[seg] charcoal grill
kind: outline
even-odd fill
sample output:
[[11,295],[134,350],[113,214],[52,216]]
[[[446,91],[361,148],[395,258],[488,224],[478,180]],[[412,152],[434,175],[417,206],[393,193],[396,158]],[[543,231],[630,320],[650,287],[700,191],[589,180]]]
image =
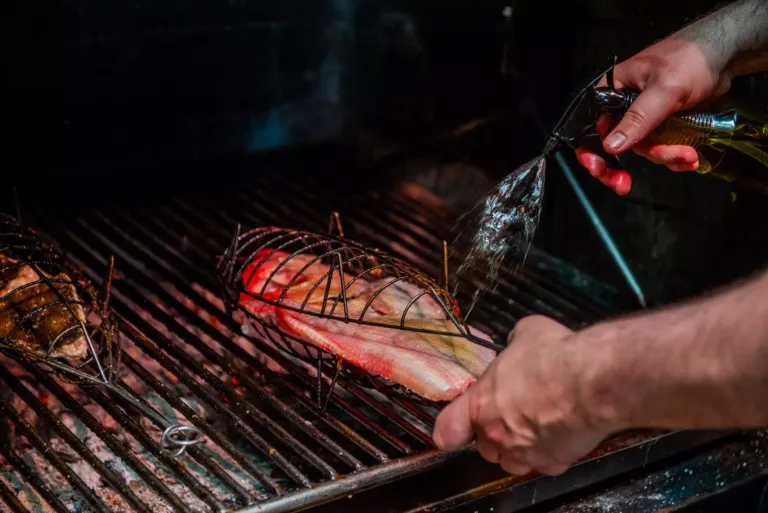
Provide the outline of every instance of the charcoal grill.
[[[236,226],[292,225],[320,232],[328,228],[324,221],[333,209],[341,210],[347,229],[357,238],[402,258],[435,277],[442,273],[442,241],[451,229],[452,214],[392,190],[335,195],[304,179],[300,183],[270,172],[242,180],[221,194],[193,191],[167,196],[153,204],[98,208],[73,216],[38,216],[36,225],[65,249],[70,260],[97,283],[111,255],[117,261],[111,301],[124,338],[122,365],[117,381],[139,402],[198,429],[206,440],[176,459],[163,450],[157,436],[163,427],[137,412],[131,404],[98,388],[63,383],[34,366],[0,366],[3,387],[0,416],[10,427],[0,438],[0,495],[9,511],[57,511],[198,511],[285,512],[312,509],[334,511],[440,511],[464,507],[473,512],[481,498],[486,512],[505,503],[507,511],[520,511],[725,437],[717,433],[640,433],[617,438],[560,479],[513,478],[480,461],[471,450],[443,454],[434,449],[429,434],[438,409],[396,396],[386,397],[339,375],[325,412],[318,411],[312,397],[317,384],[307,370],[270,345],[241,337],[232,327],[213,272],[217,256],[229,245]],[[589,298],[582,292],[589,280],[548,256],[534,251],[525,270],[507,276],[473,311],[473,323],[500,341],[520,317],[540,312],[575,328],[616,313],[612,305],[622,302],[610,291],[593,282]]]

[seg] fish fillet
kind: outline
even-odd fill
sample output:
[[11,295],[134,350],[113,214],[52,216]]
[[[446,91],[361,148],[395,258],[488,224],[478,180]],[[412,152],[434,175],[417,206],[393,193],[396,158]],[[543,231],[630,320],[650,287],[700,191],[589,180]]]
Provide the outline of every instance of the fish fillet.
[[[260,250],[242,274],[246,292],[288,306],[328,315],[333,308],[332,318],[320,317],[275,306],[242,293],[240,303],[259,319],[285,333],[338,356],[344,361],[397,383],[428,399],[435,401],[449,401],[466,391],[484,371],[495,356],[495,351],[471,342],[460,336],[439,335],[351,323],[334,317],[344,317],[343,301],[336,301],[341,289],[341,278],[337,270],[328,278],[329,266],[319,260],[312,262],[314,255],[297,255],[281,266],[288,254],[280,251]],[[355,274],[345,273],[344,279],[347,295],[347,308],[350,318],[358,318],[366,308],[364,319],[383,324],[400,325],[403,310],[422,289],[412,283],[385,278],[369,280],[355,279]],[[432,296],[423,295],[411,305],[405,319],[405,326],[415,329],[428,329],[451,333],[459,332]],[[491,340],[488,336],[476,330],[472,330],[473,335]]]
[[86,321],[82,305],[71,303],[79,300],[77,292],[68,275],[61,273],[54,276],[42,273],[47,278],[54,281],[53,286],[69,304],[51,304],[59,301],[59,297],[47,283],[35,283],[41,279],[37,272],[29,266],[0,253],[0,339],[7,339],[16,346],[35,353],[40,356],[45,356],[52,343],[57,342],[50,356],[56,358],[63,358],[72,360],[85,358],[87,351],[87,342],[81,329],[73,328]]

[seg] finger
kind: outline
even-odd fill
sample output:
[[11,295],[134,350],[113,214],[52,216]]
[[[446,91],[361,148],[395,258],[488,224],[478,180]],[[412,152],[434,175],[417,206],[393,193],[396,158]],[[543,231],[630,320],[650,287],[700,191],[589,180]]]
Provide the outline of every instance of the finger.
[[680,107],[680,102],[678,90],[672,87],[651,86],[640,94],[627,111],[617,125],[604,140],[604,147],[610,154],[617,154],[630,149],[640,141],[644,139],[668,117]]
[[632,183],[631,175],[627,172],[623,170],[608,169],[612,174],[608,181],[607,185],[619,195],[625,195],[629,193],[631,189]]
[[671,164],[667,166],[671,171],[676,172],[685,172],[696,171],[699,166],[699,162],[697,161],[692,164]]
[[533,470],[545,475],[555,476],[562,474],[569,466],[560,462],[546,453],[539,450],[528,449],[524,451],[516,450],[510,451],[509,454],[505,452],[502,456],[503,461],[505,457],[509,457],[526,466]]
[[500,464],[503,470],[508,473],[514,475],[525,475],[531,472],[532,470],[530,466],[522,460],[518,458],[516,451],[506,451],[501,457]]
[[657,164],[662,165],[691,166],[698,162],[698,154],[695,148],[685,145],[674,145],[656,144],[644,141],[637,144],[633,149],[635,153]]
[[542,474],[549,476],[555,477],[561,475],[567,471],[569,467],[566,465],[555,463],[554,463],[540,467],[535,467],[536,471],[540,472]]
[[438,448],[445,450],[455,450],[465,446],[472,442],[474,438],[474,432],[470,412],[470,390],[447,406],[439,415],[435,423],[433,439]]
[[498,445],[488,440],[484,436],[479,436],[476,446],[478,453],[487,461],[495,464],[500,462],[501,456]]
[[577,148],[575,153],[580,164],[588,170],[593,177],[598,178],[602,176],[606,170],[606,164],[603,158],[588,150],[583,148]]
[[613,190],[620,195],[625,195],[630,192],[632,183],[631,176],[625,170],[606,169],[606,172],[599,178],[601,182]]

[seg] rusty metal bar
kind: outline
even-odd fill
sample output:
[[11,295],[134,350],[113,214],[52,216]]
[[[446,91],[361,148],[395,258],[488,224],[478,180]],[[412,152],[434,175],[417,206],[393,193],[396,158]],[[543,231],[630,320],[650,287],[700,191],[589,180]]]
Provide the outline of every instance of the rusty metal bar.
[[[228,473],[201,448],[192,446],[187,448],[188,454],[208,472],[222,483],[222,485],[232,493],[237,496],[240,504],[249,504],[253,501],[251,495],[239,484],[230,477]],[[137,402],[142,404],[147,408],[152,408],[152,405],[132,389],[128,388],[123,381],[117,382],[124,387],[134,398]],[[165,428],[162,424],[150,418],[155,426],[161,429]],[[172,457],[175,461],[179,461],[175,455]],[[132,410],[134,405],[130,405]]]
[[[87,394],[125,429],[143,446],[151,452],[153,456],[173,471],[179,481],[185,484],[197,497],[215,510],[224,508],[223,504],[201,483],[189,472],[182,462],[167,455],[160,445],[148,435],[136,420],[116,405],[115,401],[96,388],[87,388]],[[200,451],[197,447],[189,447],[190,455],[194,451]]]
[[[220,401],[215,399],[211,391],[206,392],[195,379],[176,365],[162,352],[151,345],[141,333],[127,324],[123,328],[139,347],[162,364],[189,387],[219,413],[228,417],[231,422],[240,429],[243,435],[257,448],[265,455],[269,457],[292,479],[298,484],[305,487],[310,487],[312,483],[309,478],[300,471],[281,454],[276,451],[269,443],[244,422],[229,408]],[[159,333],[156,338],[160,338]]]
[[0,497],[5,504],[10,510],[13,513],[28,513],[28,511],[17,497],[7,486],[3,481],[0,481]]
[[278,483],[255,465],[240,451],[235,448],[231,442],[214,429],[192,409],[176,394],[154,377],[128,354],[123,357],[124,364],[152,388],[175,409],[181,413],[191,422],[205,433],[207,437],[213,441],[244,468],[257,480],[267,487],[270,491],[279,495],[282,491]]
[[36,414],[40,420],[46,422],[60,438],[64,441],[103,478],[105,483],[117,491],[134,510],[141,512],[150,512],[149,507],[140,500],[127,485],[122,478],[105,466],[76,435],[71,432],[47,407],[6,368],[0,365],[0,377]]
[[49,488],[38,473],[29,466],[24,460],[15,453],[8,440],[7,437],[0,437],[0,452],[6,460],[14,469],[43,499],[56,513],[70,513],[68,509]]
[[4,417],[12,421],[18,433],[26,437],[32,445],[64,478],[94,510],[100,513],[110,513],[110,508],[93,491],[58,455],[51,447],[13,408],[4,401],[0,399],[0,417]]
[[[88,429],[99,437],[115,455],[119,456],[144,482],[153,489],[177,511],[181,513],[185,511],[186,507],[179,497],[175,494],[150,470],[134,455],[129,445],[108,432],[100,422],[95,418],[74,398],[60,385],[46,373],[35,368],[29,370],[38,381],[48,389],[61,403],[65,407],[74,413],[78,418]],[[124,353],[123,358],[127,357]]]

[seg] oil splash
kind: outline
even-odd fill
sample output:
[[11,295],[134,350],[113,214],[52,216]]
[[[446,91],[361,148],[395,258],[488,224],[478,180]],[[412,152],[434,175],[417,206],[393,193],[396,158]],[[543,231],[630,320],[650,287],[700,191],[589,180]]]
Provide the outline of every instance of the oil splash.
[[[541,210],[544,189],[546,157],[541,155],[514,170],[506,177],[474,208],[462,217],[458,224],[463,226],[453,246],[460,245],[466,234],[470,236],[469,247],[463,262],[457,271],[457,275],[467,277],[474,272],[482,273],[482,284],[474,293],[468,315],[480,295],[496,287],[502,265],[508,258],[515,269],[524,263],[537,227]],[[458,293],[458,282],[454,293]]]

